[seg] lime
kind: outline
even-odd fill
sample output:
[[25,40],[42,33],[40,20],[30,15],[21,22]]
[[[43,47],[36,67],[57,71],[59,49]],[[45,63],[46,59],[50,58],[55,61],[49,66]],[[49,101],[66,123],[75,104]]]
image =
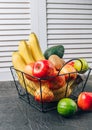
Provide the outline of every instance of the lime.
[[77,110],[77,103],[72,99],[68,98],[64,98],[60,100],[59,101],[57,105],[57,109],[58,113],[62,115],[63,116],[68,117],[73,115],[73,113],[74,115]]
[[87,62],[86,59],[82,58],[78,59],[80,60],[75,60],[74,65],[74,67],[77,71],[82,72],[86,72],[88,70],[88,66],[89,67]]

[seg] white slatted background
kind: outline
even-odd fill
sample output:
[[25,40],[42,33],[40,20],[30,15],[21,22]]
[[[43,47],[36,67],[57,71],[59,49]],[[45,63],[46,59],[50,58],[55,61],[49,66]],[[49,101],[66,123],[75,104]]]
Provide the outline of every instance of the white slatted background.
[[47,24],[47,39],[48,47],[58,44],[60,44],[64,45],[65,49],[65,53],[64,57],[67,61],[68,60],[72,58],[84,57],[88,61],[90,66],[92,66],[92,0],[46,0],[46,6]]
[[17,50],[19,41],[23,39],[27,40],[28,38],[28,36],[31,30],[31,23],[30,4],[31,6],[30,0],[0,0],[0,73],[6,72],[4,73],[6,73],[11,70],[8,68],[12,65],[11,58],[11,56],[12,52]]

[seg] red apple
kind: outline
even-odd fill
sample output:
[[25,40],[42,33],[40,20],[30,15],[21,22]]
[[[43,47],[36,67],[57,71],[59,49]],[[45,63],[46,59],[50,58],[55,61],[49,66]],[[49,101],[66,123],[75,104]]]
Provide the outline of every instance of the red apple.
[[57,89],[61,88],[62,87],[66,84],[65,76],[64,75],[62,76],[56,76],[50,80],[48,82],[49,85],[48,86],[49,88],[54,90]]
[[68,63],[70,65],[74,67],[74,61],[72,61]]
[[55,68],[53,64],[48,60],[40,60],[36,62],[35,62],[33,67],[33,71],[32,72],[33,76],[40,78],[45,78],[50,76],[54,76],[55,74]]
[[[72,65],[67,64],[61,69],[60,74],[65,74],[66,81],[67,79],[68,81],[69,77],[72,79],[76,79],[77,75],[76,70]],[[69,74],[70,73],[72,74]]]
[[92,111],[92,92],[81,92],[78,97],[78,99],[77,103],[79,108],[85,111]]

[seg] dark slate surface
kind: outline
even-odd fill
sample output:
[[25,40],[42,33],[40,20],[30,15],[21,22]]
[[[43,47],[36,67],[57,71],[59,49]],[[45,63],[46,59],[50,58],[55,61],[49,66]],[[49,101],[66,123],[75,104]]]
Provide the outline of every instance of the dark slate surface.
[[[0,82],[0,130],[91,130],[92,128],[92,113],[90,112],[81,112],[75,113],[77,114],[70,118],[65,118],[58,114],[56,110],[51,111],[44,113],[37,110],[25,102],[21,100],[18,96],[15,86],[13,82]],[[91,79],[88,83],[87,87],[86,87],[88,91],[92,91],[92,84]]]

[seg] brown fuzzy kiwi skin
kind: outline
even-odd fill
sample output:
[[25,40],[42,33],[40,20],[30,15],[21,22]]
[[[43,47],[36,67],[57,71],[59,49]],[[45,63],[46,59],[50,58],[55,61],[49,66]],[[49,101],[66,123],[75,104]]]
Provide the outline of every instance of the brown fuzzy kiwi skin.
[[56,70],[60,70],[65,63],[64,59],[59,57],[60,56],[55,55],[51,55],[48,60],[52,62],[52,63],[56,69]]

